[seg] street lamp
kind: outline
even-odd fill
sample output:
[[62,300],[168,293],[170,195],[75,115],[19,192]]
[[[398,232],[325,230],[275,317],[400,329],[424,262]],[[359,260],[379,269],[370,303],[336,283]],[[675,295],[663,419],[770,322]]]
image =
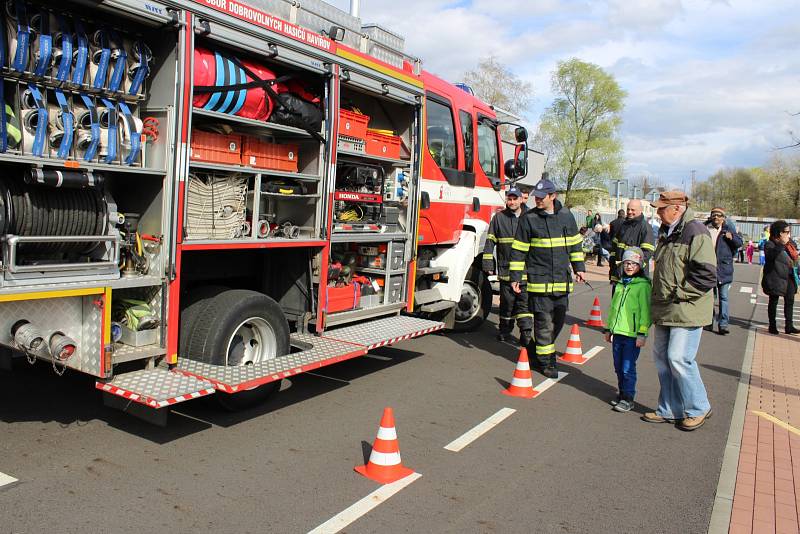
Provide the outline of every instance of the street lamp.
[[746,198],[742,200],[745,204],[746,210],[746,219],[750,218],[749,217],[749,203],[750,199],[748,198]]

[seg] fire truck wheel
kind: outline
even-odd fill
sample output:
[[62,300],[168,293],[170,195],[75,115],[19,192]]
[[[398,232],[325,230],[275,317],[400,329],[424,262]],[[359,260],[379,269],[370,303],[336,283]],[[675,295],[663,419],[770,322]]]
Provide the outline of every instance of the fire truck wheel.
[[229,289],[228,287],[216,285],[209,285],[194,288],[181,297],[182,307],[180,318],[179,347],[178,353],[180,357],[188,357],[195,360],[198,358],[193,356],[191,344],[191,334],[196,317],[203,315],[205,310],[211,303],[218,294]]
[[456,306],[453,330],[457,332],[474,331],[482,324],[491,311],[493,294],[491,284],[484,274],[480,269],[473,266],[468,273],[462,289],[461,299]]
[[[227,290],[216,295],[202,312],[195,317],[189,334],[190,340],[189,344],[193,359],[216,365],[239,366],[256,365],[287,354],[290,349],[288,323],[279,305],[266,295],[251,290]],[[248,408],[261,402],[280,388],[280,381],[276,381],[234,394],[219,394],[215,396],[223,407],[233,411]]]

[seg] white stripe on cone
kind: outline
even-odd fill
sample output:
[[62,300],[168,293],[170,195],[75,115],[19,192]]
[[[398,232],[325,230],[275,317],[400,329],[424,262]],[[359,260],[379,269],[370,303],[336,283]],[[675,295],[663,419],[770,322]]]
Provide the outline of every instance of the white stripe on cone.
[[530,369],[529,362],[525,361],[527,362],[518,362],[516,369],[519,371],[529,371]]
[[377,438],[383,440],[389,441],[390,440],[397,440],[397,436],[395,427],[388,428],[384,427],[380,427],[377,434]]
[[532,387],[532,379],[530,378],[524,378],[512,377],[512,386],[521,387]]
[[567,347],[565,353],[566,354],[582,355],[582,351],[580,347]]
[[371,453],[369,462],[377,465],[386,466],[400,465],[401,461],[400,452],[388,453],[384,453],[376,451],[373,449]]

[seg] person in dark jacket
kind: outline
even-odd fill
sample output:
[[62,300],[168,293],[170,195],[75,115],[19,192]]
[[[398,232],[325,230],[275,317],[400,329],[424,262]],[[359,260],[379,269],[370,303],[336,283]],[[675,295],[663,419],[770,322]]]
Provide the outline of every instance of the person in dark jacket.
[[[505,341],[511,334],[516,319],[520,332],[520,346],[527,346],[531,340],[532,315],[528,310],[527,294],[517,294],[512,290],[509,275],[509,264],[511,253],[511,248],[520,218],[527,210],[525,206],[521,204],[522,196],[520,189],[513,187],[506,192],[506,208],[493,216],[489,226],[483,255],[482,268],[488,274],[497,273],[500,285],[499,331],[497,337],[498,341]],[[495,268],[495,250],[497,258],[497,267]]]
[[625,221],[626,215],[626,211],[621,209],[617,213],[617,218],[610,222],[610,233],[612,241],[621,224]]
[[762,290],[769,296],[768,307],[769,329],[770,334],[778,334],[777,321],[777,307],[780,296],[784,298],[784,310],[785,330],[786,334],[795,334],[800,332],[793,325],[793,308],[794,298],[798,288],[795,276],[794,268],[797,263],[797,250],[790,243],[791,233],[790,226],[785,220],[779,220],[772,223],[769,228],[769,237],[764,246],[765,262],[762,275]]
[[613,287],[619,279],[619,263],[626,248],[633,246],[640,248],[644,252],[643,265],[643,272],[644,276],[649,276],[649,263],[655,249],[653,237],[650,226],[644,218],[642,211],[642,202],[638,199],[631,199],[627,206],[627,217],[617,227],[612,236],[612,247],[609,260],[609,277]]
[[555,341],[564,323],[568,304],[568,295],[573,289],[573,272],[575,280],[583,282],[585,269],[582,242],[575,219],[569,210],[564,208],[558,200],[555,185],[545,178],[541,178],[532,192],[536,202],[536,208],[531,209],[521,218],[512,247],[511,261],[509,266],[512,288],[519,294],[522,290],[521,281],[527,280],[527,287],[529,307],[534,316],[534,341],[527,351],[535,356],[531,360],[535,368],[549,378],[557,378]]
[[733,263],[734,255],[743,243],[741,236],[737,233],[736,228],[726,220],[725,210],[719,206],[711,209],[710,217],[706,224],[715,247],[717,262],[717,286],[714,291],[715,298],[719,310],[712,319],[712,324],[705,328],[713,332],[713,320],[716,319],[718,326],[718,334],[723,335],[729,334],[729,306],[728,297],[730,286],[733,280],[734,267]]

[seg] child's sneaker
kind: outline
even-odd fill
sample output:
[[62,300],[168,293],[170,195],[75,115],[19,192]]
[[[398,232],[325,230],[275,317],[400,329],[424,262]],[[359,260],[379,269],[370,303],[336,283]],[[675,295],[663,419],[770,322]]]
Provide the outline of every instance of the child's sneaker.
[[612,406],[617,406],[621,399],[621,396],[618,395],[615,399],[612,400],[608,403]]
[[625,399],[621,399],[614,407],[613,409],[618,412],[626,412],[630,411],[633,407],[633,402]]

